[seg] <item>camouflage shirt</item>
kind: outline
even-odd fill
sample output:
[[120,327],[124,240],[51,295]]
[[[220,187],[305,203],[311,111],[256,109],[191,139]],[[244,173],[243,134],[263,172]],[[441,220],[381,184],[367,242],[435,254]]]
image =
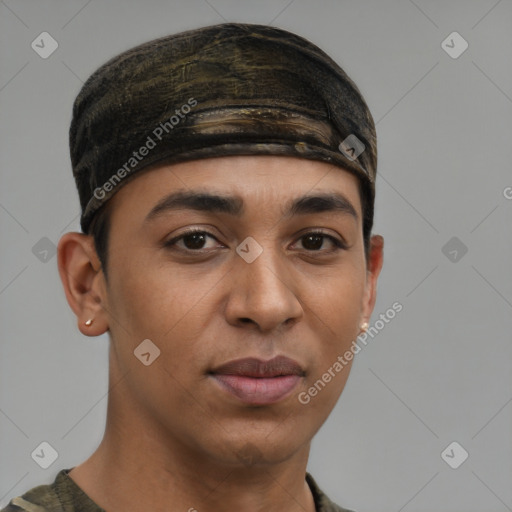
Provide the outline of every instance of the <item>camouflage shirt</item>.
[[[101,508],[67,475],[73,468],[61,470],[57,475],[54,482],[49,485],[42,485],[35,487],[18,497],[13,498],[1,512],[18,512],[22,511],[31,512],[106,512]],[[332,502],[320,489],[310,474],[306,472],[306,480],[312,492],[317,512],[352,512],[340,507]]]

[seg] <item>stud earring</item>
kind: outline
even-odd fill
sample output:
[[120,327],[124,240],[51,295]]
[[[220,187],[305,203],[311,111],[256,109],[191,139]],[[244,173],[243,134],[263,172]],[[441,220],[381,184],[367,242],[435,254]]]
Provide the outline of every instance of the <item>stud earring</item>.
[[93,319],[87,319],[89,320],[85,321],[85,325],[88,326],[89,326],[93,323]]
[[361,331],[364,333],[366,332],[369,326],[368,322],[363,322],[360,326]]

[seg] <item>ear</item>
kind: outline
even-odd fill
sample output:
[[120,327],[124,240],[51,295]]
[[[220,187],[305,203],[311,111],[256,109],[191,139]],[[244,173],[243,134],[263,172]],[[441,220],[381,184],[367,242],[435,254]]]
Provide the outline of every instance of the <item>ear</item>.
[[370,240],[370,245],[367,264],[367,276],[362,311],[362,317],[361,322],[369,322],[372,313],[375,305],[377,292],[377,282],[383,263],[383,254],[384,240],[382,236],[378,235],[373,235]]
[[[107,303],[106,285],[104,276],[99,259],[96,252],[92,236],[70,231],[62,236],[57,247],[58,257],[58,269],[68,303],[76,315],[79,329],[82,334],[89,336],[99,336],[108,330],[108,319],[105,307]],[[89,319],[94,320],[89,327],[85,323]]]

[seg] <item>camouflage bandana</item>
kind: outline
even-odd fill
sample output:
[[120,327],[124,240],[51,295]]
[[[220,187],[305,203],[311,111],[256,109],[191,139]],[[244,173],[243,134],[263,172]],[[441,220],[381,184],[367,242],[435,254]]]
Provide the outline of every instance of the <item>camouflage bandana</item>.
[[81,227],[86,234],[94,215],[119,188],[143,170],[166,164],[227,155],[284,155],[328,162],[357,175],[368,193],[370,214],[373,215],[377,158],[376,133],[372,116],[358,88],[340,67],[325,53],[306,39],[281,29],[262,25],[226,23],[171,35],[142,44],[113,58],[92,74],[83,86],[74,103],[70,134],[70,154],[82,210]]

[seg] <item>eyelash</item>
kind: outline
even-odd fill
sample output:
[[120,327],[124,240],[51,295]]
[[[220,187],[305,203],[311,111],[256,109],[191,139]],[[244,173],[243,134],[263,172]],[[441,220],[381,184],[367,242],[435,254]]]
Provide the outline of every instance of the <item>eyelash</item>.
[[[330,251],[314,250],[310,250],[304,249],[308,252],[315,253],[332,253],[347,249],[346,244],[340,240],[319,230],[312,230],[300,236],[298,240],[302,239],[309,235],[317,235],[328,239],[335,245],[335,249]],[[204,234],[217,240],[216,237],[207,231],[199,229],[191,229],[184,232],[178,236],[164,243],[164,247],[172,249],[175,244],[188,236],[196,234]],[[208,250],[200,249],[196,250],[184,248],[179,248],[176,250],[191,254],[205,254],[210,252],[213,250]]]

